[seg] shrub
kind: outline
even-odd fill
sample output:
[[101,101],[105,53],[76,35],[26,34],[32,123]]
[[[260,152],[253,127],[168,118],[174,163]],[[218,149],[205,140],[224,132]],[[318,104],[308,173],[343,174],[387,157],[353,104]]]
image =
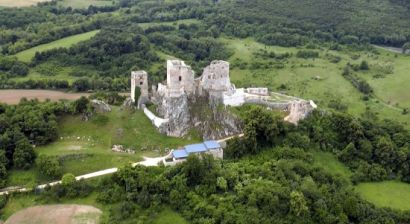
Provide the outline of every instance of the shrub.
[[369,66],[367,62],[368,61],[363,60],[360,65],[359,68],[361,70],[369,70]]
[[64,174],[61,180],[63,186],[69,186],[75,183],[76,181],[76,179],[74,175],[70,173],[66,173],[68,174]]
[[297,52],[296,57],[301,58],[307,59],[308,58],[317,58],[319,57],[319,53],[316,51],[306,50],[302,50]]
[[61,165],[57,158],[55,157],[50,156],[46,156],[42,155],[37,160],[37,166],[39,167],[40,173],[41,173],[46,176],[51,177],[58,177],[61,175],[62,169]]

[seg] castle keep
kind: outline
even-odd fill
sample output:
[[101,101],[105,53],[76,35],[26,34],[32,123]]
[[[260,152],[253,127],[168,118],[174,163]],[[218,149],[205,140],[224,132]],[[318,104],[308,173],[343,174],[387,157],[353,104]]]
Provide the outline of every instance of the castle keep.
[[[237,89],[230,81],[229,70],[229,63],[222,60],[212,61],[211,64],[204,68],[202,75],[196,78],[193,70],[184,61],[176,60],[167,60],[167,77],[166,84],[160,83],[156,86],[152,86],[152,91],[149,93],[148,82],[148,74],[144,71],[133,71],[131,74],[131,98],[133,102],[137,102],[139,108],[143,108],[146,115],[159,130],[160,132],[169,136],[173,136],[180,137],[185,135],[193,128],[199,129],[205,139],[215,139],[237,134],[242,133],[240,121],[234,116],[226,110],[226,106],[240,106],[246,103],[259,104],[274,109],[288,111],[289,115],[284,119],[295,124],[317,106],[312,101],[308,101],[293,97],[287,96],[282,94],[269,92],[267,88],[241,88]],[[150,102],[157,106],[157,111],[151,111],[143,104]],[[139,99],[135,99],[135,89],[137,86],[140,90],[141,94]],[[225,105],[225,108],[218,107],[218,105]]]

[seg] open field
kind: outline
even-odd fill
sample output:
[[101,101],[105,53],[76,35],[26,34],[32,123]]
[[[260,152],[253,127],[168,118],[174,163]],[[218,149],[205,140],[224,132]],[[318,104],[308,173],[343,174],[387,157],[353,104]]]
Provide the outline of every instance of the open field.
[[[365,78],[374,89],[375,95],[383,101],[392,106],[396,106],[402,108],[410,108],[410,90],[409,92],[410,75],[409,70],[410,72],[410,56],[401,54],[392,53],[385,50],[379,49],[380,55],[368,57],[367,55],[366,59],[369,63],[371,69],[367,72],[361,72],[360,75],[361,77]],[[389,74],[384,74],[376,68],[384,66],[388,66],[390,65],[393,69],[393,73]]]
[[366,183],[362,183],[356,186],[356,191],[360,193],[364,199],[365,199],[379,207],[387,207],[400,210],[410,210],[410,184],[408,184],[396,181],[382,181],[384,182]]
[[38,99],[41,101],[46,101],[44,100],[49,99],[52,101],[57,101],[61,99],[68,100],[75,100],[81,97],[82,96],[87,96],[91,94],[87,93],[67,93],[59,91],[47,90],[18,90],[12,89],[10,90],[0,90],[0,103],[13,104],[18,104],[23,97],[27,98],[28,99]]
[[347,179],[350,179],[351,173],[351,171],[344,164],[339,161],[338,160],[335,155],[329,152],[317,151],[313,151],[315,152],[312,152],[315,164],[317,166],[322,168],[328,172],[334,175],[339,175]]
[[0,0],[0,6],[9,7],[24,7],[28,6],[35,5],[40,2],[44,2],[49,1],[51,0]]
[[87,40],[91,38],[99,32],[99,30],[96,30],[92,31],[67,37],[58,40],[45,44],[39,45],[35,47],[22,51],[14,55],[20,60],[26,62],[30,62],[31,60],[34,56],[36,52],[40,52],[48,50],[55,48],[67,48],[82,41],[83,41]]
[[[316,49],[320,54],[320,58],[310,59],[305,59],[294,57],[299,48],[288,48],[273,46],[266,46],[257,42],[250,38],[245,39],[227,38],[223,37],[219,39],[235,52],[228,61],[231,63],[231,80],[238,87],[261,87],[266,86],[271,90],[281,92],[306,99],[311,99],[315,101],[319,107],[326,108],[330,100],[340,99],[342,103],[347,104],[349,112],[355,115],[360,115],[364,113],[367,107],[382,117],[398,121],[410,128],[410,115],[402,115],[402,107],[410,107],[410,95],[406,89],[408,85],[410,76],[406,75],[410,65],[408,61],[410,57],[403,55],[393,56],[393,53],[379,49],[380,55],[376,55],[362,52],[334,51],[320,49]],[[369,101],[363,101],[361,93],[348,81],[342,75],[343,67],[349,62],[358,64],[363,60],[369,61],[370,69],[368,72],[359,72],[358,75],[366,79],[374,89],[376,98]],[[252,63],[259,62],[265,64],[278,62],[273,59],[264,59],[255,57],[255,53],[262,50],[272,51],[276,53],[289,53],[294,55],[282,63],[284,68],[258,68],[250,69]],[[383,64],[387,61],[393,61],[394,65],[394,73],[386,76],[385,78],[376,79],[372,78],[379,72],[377,64]],[[340,56],[341,60],[337,63],[332,63],[326,57],[326,55]],[[233,65],[248,63],[247,67],[242,69],[238,66]],[[280,89],[282,85],[286,89]],[[397,102],[400,107],[396,107]]]
[[99,7],[104,6],[112,6],[113,4],[116,0],[65,0],[61,1],[57,1],[59,2],[57,3],[59,6],[75,8],[87,8],[92,5],[95,6]]
[[99,223],[99,219],[102,212],[98,209],[91,206],[77,205],[47,205],[43,206],[37,206],[28,208],[18,212],[11,216],[4,224],[11,224],[18,223],[22,224],[26,223],[45,224],[51,223],[70,224],[81,224],[79,223],[95,224]]
[[[142,111],[130,112],[132,111],[122,110],[118,107],[113,107],[112,112],[96,115],[88,122],[83,121],[80,116],[64,116],[59,122],[59,128],[58,130],[60,138],[55,142],[45,146],[38,147],[34,150],[40,155],[50,155],[57,156],[62,160],[63,172],[79,175],[114,167],[118,167],[141,160],[143,156],[155,156],[164,155],[170,149],[200,141],[199,139],[175,138],[162,135],[155,129],[148,118],[144,115]],[[50,180],[40,175],[37,169],[35,168],[28,170],[12,170],[9,175],[8,186],[33,186],[38,182],[44,183]],[[114,144],[121,145],[135,150],[135,154],[112,152],[111,149]]]

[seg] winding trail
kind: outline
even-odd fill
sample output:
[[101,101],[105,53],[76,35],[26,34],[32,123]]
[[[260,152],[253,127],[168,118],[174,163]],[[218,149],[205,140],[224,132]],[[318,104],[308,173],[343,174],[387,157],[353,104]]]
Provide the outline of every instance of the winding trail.
[[[115,173],[120,169],[116,168],[111,168],[109,169],[102,170],[82,175],[76,177],[76,180],[88,179],[106,175]],[[138,165],[147,166],[158,166],[159,162],[160,162],[166,157],[156,157],[154,158],[144,157],[144,161],[133,163],[132,166],[134,167]],[[32,190],[31,188],[16,188],[12,189],[0,192],[0,195],[6,195],[10,193],[17,192],[23,193],[24,192],[28,192]],[[43,189],[48,186],[53,186],[61,184],[61,181],[53,181],[55,182],[50,182],[46,184],[42,184],[35,187],[34,189]]]

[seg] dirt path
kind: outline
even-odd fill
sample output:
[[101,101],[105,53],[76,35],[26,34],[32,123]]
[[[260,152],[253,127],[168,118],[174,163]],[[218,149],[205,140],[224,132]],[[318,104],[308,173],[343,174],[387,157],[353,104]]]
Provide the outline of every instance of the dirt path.
[[0,102],[2,103],[13,104],[17,104],[20,102],[21,98],[25,97],[28,99],[34,99],[36,98],[41,101],[46,101],[44,100],[49,99],[52,101],[57,101],[61,99],[70,100],[75,100],[81,97],[82,96],[87,96],[91,94],[87,93],[67,93],[59,91],[49,90],[29,90],[12,89],[8,90],[0,90]]
[[372,45],[375,46],[377,48],[383,49],[394,53],[398,53],[402,54],[403,53],[403,49],[402,48],[392,47],[386,46],[376,45]]
[[101,210],[91,206],[81,205],[47,205],[43,206],[37,206],[24,209],[12,215],[4,224],[48,224],[54,223],[63,224],[81,224],[79,223],[95,224],[99,223],[99,219],[102,213]]

